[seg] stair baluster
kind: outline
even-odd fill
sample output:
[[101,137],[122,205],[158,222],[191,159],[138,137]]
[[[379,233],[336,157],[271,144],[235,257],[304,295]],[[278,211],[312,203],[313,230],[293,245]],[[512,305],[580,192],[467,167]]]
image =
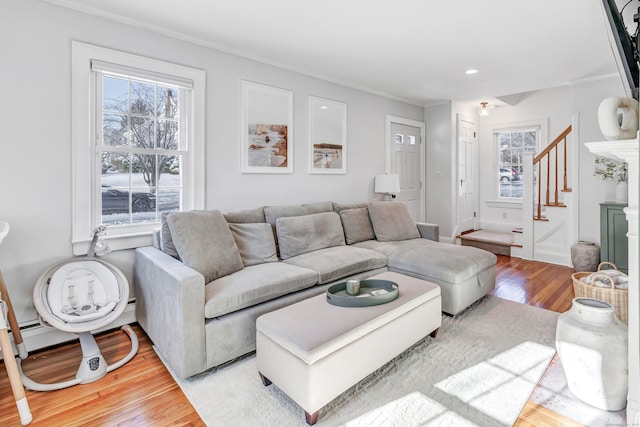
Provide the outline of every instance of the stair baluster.
[[[559,201],[559,190],[558,184],[559,178],[558,145],[563,141],[563,186],[560,191],[565,192],[571,192],[571,188],[568,187],[567,176],[567,145],[566,141],[567,135],[573,130],[570,124],[560,135],[539,154],[533,158],[533,166],[538,165],[538,192],[536,213],[534,215],[534,220],[546,220],[542,215],[542,203],[541,199],[542,177],[542,160],[546,157],[547,161],[546,188],[545,196],[546,195],[544,206],[567,207]],[[554,199],[551,203],[550,196],[551,166],[550,152],[554,149],[555,160]]]

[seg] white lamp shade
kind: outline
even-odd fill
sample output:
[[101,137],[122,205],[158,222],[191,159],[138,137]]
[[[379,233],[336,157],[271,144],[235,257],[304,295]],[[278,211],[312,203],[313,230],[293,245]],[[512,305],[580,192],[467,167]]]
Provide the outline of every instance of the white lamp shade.
[[374,190],[375,193],[396,193],[400,191],[399,176],[396,174],[386,174],[384,175],[376,175],[375,179]]

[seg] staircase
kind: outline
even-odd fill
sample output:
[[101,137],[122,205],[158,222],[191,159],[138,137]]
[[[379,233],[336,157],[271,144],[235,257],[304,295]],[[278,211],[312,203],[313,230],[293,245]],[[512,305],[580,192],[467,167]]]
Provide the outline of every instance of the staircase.
[[[572,132],[574,126],[570,125],[562,132],[542,151],[538,155],[524,154],[523,210],[523,226],[514,230],[514,241],[523,247],[515,251],[523,258],[570,266],[570,247],[578,238],[577,200],[573,200],[573,192],[568,182],[577,182],[574,178],[577,170],[577,143],[571,143],[578,138]],[[532,210],[531,215],[526,214],[530,206]]]

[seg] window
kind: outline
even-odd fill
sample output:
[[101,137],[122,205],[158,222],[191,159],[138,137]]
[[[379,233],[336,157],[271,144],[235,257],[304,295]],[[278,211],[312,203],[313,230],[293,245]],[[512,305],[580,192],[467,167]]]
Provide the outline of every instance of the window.
[[498,194],[499,198],[516,199],[521,199],[523,196],[523,187],[522,189],[524,166],[523,168],[523,154],[526,152],[535,153],[537,149],[539,127],[527,127],[523,128],[500,130],[494,131],[494,139],[498,150],[497,177]]
[[74,254],[85,253],[94,228],[102,224],[107,226],[107,238],[112,249],[130,248],[151,244],[151,231],[158,227],[162,212],[175,210],[202,209],[204,204],[204,168],[203,164],[204,132],[204,72],[177,65],[79,43],[73,43],[73,148],[74,152],[73,223],[73,242]]

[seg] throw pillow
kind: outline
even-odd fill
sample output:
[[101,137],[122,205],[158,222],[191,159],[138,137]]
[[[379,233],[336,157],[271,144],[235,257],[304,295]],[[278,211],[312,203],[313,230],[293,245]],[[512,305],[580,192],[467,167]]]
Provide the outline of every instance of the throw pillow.
[[270,262],[274,262],[278,261],[273,233],[271,225],[266,223],[242,223],[238,224],[230,224],[229,226],[239,250],[244,266],[248,266]]
[[339,214],[342,222],[347,245],[368,240],[372,240],[376,238],[369,216],[368,207],[363,207],[361,208],[340,210]]
[[169,212],[163,212],[161,216],[161,241],[160,246],[162,251],[175,258],[179,260],[179,255],[176,249],[172,239],[170,230],[166,219],[169,214],[174,213],[174,211]]
[[203,274],[207,283],[219,278],[243,269],[243,263],[239,251],[228,224],[220,211],[215,210],[211,211],[196,211],[176,212],[167,216],[167,221],[175,247],[183,263],[188,266]]
[[368,207],[370,217],[377,241],[396,241],[412,239],[421,237],[415,221],[411,216],[406,204],[402,202],[386,201],[370,201]]
[[276,220],[276,227],[281,259],[287,259],[305,253],[330,247],[345,245],[344,235],[341,222],[339,216],[334,212],[326,212],[301,216],[287,217],[281,217]]

